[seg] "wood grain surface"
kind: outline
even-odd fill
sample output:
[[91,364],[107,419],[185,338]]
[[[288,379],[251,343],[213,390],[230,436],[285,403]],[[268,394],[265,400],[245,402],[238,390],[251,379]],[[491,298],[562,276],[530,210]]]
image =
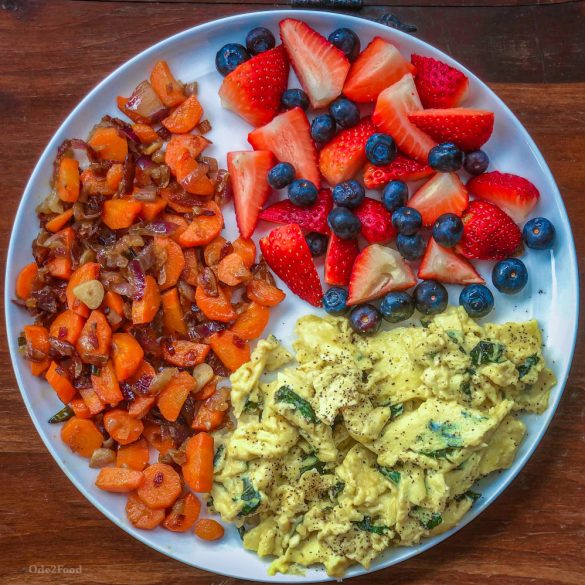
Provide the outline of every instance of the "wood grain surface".
[[[286,6],[287,2],[264,0],[228,2],[121,0],[0,0],[0,253],[4,260],[14,215],[27,179],[48,140],[74,105],[107,74],[135,54],[167,36],[197,24],[226,15]],[[390,10],[403,21],[418,25],[418,36],[449,52],[488,82],[522,120],[544,154],[562,191],[574,229],[582,273],[585,255],[585,2],[554,0],[367,0],[360,16],[377,19]],[[512,485],[480,518],[444,543],[404,564],[352,581],[358,583],[426,585],[585,585],[585,396],[585,345],[580,337],[567,389],[550,429],[528,465]],[[107,520],[83,498],[61,472],[38,437],[21,400],[12,371],[3,327],[0,345],[0,555],[0,585],[42,584],[227,585],[237,581],[187,567],[143,546]],[[71,574],[33,572],[42,566],[81,570]]]

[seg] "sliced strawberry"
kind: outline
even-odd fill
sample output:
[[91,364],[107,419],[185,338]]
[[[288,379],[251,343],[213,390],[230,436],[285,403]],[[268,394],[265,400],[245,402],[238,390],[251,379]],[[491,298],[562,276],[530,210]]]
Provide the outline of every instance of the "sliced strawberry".
[[393,137],[399,149],[404,153],[426,165],[429,151],[436,143],[426,134],[409,121],[408,115],[423,109],[411,74],[407,74],[399,81],[385,89],[378,97],[372,119],[379,129]]
[[327,217],[333,206],[333,201],[330,189],[321,189],[315,204],[307,208],[301,208],[293,204],[288,200],[280,201],[261,211],[259,216],[261,220],[277,223],[286,224],[293,223],[297,224],[304,230],[318,232],[324,234],[329,234],[330,230],[327,221]]
[[469,84],[468,79],[462,72],[436,59],[413,54],[410,59],[416,70],[415,82],[421,101],[425,108],[448,108],[458,106],[466,96]]
[[430,166],[409,158],[399,153],[394,160],[390,164],[383,166],[377,166],[367,162],[364,172],[364,184],[369,189],[375,189],[383,186],[393,180],[398,179],[406,182],[411,181],[416,181],[433,175],[435,172]]
[[366,197],[358,208],[354,212],[360,220],[362,225],[361,230],[361,235],[370,243],[384,243],[394,239],[396,235],[396,231],[392,224],[391,215],[380,201]]
[[438,142],[453,142],[461,149],[467,152],[479,149],[487,142],[493,132],[494,120],[494,113],[489,111],[464,108],[449,108],[445,109],[430,109],[409,114],[409,120]]
[[518,175],[493,171],[475,177],[468,181],[467,186],[468,190],[478,198],[486,200],[498,206],[508,213],[517,223],[523,222],[536,205],[540,197],[538,189],[528,180]]
[[350,279],[348,305],[354,305],[381,297],[388,292],[405,290],[415,285],[417,280],[410,267],[396,250],[377,244],[372,244],[361,251],[354,263]]
[[275,229],[267,236],[260,240],[260,247],[265,260],[272,269],[284,282],[290,289],[294,293],[304,300],[317,307],[321,306],[323,294],[321,284],[307,243],[299,226],[295,224],[289,224]]
[[486,201],[475,200],[471,202],[462,217],[464,228],[463,236],[456,248],[457,252],[469,259],[500,260],[515,254],[521,245],[522,235],[514,220],[498,207]]
[[461,216],[468,204],[469,199],[467,191],[456,173],[438,173],[418,189],[414,195],[408,202],[408,206],[418,210],[421,214],[425,226],[430,227],[436,220],[441,215],[445,213],[452,213]]
[[365,117],[356,126],[340,131],[321,151],[319,157],[319,167],[324,178],[333,186],[354,177],[366,162],[365,145],[369,137],[376,132],[376,128],[369,117]]
[[305,112],[301,108],[296,107],[275,117],[270,123],[254,130],[248,135],[248,140],[255,150],[270,150],[280,162],[289,162],[294,166],[297,178],[304,178],[319,186],[320,182],[320,176],[317,161],[317,152],[310,134],[310,126]]
[[280,22],[280,37],[285,47],[295,72],[314,109],[326,106],[341,94],[350,64],[344,53],[322,36],[302,21],[288,18]]
[[433,279],[445,283],[465,285],[476,283],[483,284],[485,281],[476,271],[470,262],[458,255],[453,250],[440,246],[432,237],[429,242],[424,256],[421,262],[418,273],[419,279]]
[[281,103],[282,94],[287,88],[289,72],[289,64],[288,59],[284,46],[280,45],[272,49],[259,54],[238,66],[235,70],[225,77],[219,90],[219,95],[223,107],[234,112],[254,126],[259,126],[270,122],[279,111]]
[[359,248],[357,239],[342,239],[331,233],[325,260],[325,280],[329,285],[348,286],[351,273],[354,262],[359,252]]
[[414,73],[416,68],[407,61],[393,44],[376,36],[352,64],[343,89],[344,95],[354,101],[361,103],[367,103],[376,101],[377,97],[384,89],[398,81],[407,73]]
[[267,173],[275,163],[274,157],[270,151],[243,151],[229,152],[227,155],[228,169],[232,186],[236,219],[241,236],[246,239],[251,237],[257,224],[259,213],[271,192],[271,188],[267,180]]

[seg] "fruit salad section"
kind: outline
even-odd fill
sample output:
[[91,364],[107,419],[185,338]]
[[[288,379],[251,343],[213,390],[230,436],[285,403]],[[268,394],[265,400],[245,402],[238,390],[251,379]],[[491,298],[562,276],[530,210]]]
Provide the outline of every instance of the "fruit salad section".
[[[383,318],[394,323],[411,317],[416,310],[427,316],[444,310],[449,301],[445,284],[463,285],[459,301],[471,317],[484,317],[494,308],[494,295],[474,266],[474,260],[494,260],[492,286],[504,295],[520,292],[528,282],[527,268],[519,257],[525,248],[544,249],[553,246],[555,230],[549,219],[537,217],[527,221],[541,197],[538,190],[527,178],[490,168],[489,141],[495,125],[494,112],[474,108],[467,97],[469,81],[464,73],[439,60],[421,55],[404,55],[390,42],[376,36],[363,50],[356,32],[343,27],[325,37],[300,20],[287,18],[279,23],[280,45],[272,31],[262,27],[250,31],[244,44],[228,43],[217,52],[216,67],[224,78],[219,91],[221,103],[253,126],[248,136],[250,151],[228,153],[228,165],[233,187],[236,216],[242,238],[251,238],[259,221],[279,224],[259,244],[265,261],[296,296],[335,315],[348,313],[353,330],[366,334],[377,331]],[[293,69],[302,87],[288,88],[289,66]],[[314,258],[324,256],[324,283],[319,276]],[[275,190],[284,197],[267,205]]]

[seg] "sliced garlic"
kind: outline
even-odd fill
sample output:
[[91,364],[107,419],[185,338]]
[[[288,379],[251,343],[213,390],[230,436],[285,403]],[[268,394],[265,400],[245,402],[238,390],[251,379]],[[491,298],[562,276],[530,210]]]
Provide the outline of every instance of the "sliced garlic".
[[100,468],[112,463],[116,460],[116,453],[112,449],[102,448],[95,449],[90,459],[89,466],[91,468]]
[[74,295],[90,309],[93,310],[97,309],[102,303],[104,296],[104,288],[101,282],[97,280],[89,280],[75,287],[73,290]]
[[193,377],[196,382],[196,386],[194,390],[196,392],[200,391],[205,385],[213,379],[214,375],[213,369],[209,364],[205,363],[201,363],[196,366],[193,371]]

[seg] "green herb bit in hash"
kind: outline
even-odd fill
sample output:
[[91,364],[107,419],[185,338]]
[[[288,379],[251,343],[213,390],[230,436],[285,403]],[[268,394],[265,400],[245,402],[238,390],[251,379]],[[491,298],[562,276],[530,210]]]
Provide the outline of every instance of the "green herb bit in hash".
[[527,375],[531,368],[539,362],[539,357],[535,354],[526,358],[523,363],[517,367],[518,374],[520,379]]
[[296,393],[288,386],[283,386],[278,389],[275,395],[276,401],[293,405],[298,412],[306,419],[310,422],[315,423],[319,422],[313,409],[310,403]]
[[390,529],[386,526],[380,525],[376,525],[372,524],[372,518],[369,516],[365,516],[362,520],[358,522],[354,522],[356,528],[363,531],[382,535],[386,533]]
[[397,485],[399,484],[401,477],[400,472],[396,471],[380,465],[375,465],[378,472],[388,479],[393,483]]
[[261,505],[261,498],[260,493],[256,490],[248,477],[242,478],[243,484],[243,491],[240,498],[245,503],[237,516],[245,516],[254,512]]
[[500,343],[482,340],[471,350],[470,354],[473,365],[477,366],[489,363],[496,363],[501,362],[505,347]]

